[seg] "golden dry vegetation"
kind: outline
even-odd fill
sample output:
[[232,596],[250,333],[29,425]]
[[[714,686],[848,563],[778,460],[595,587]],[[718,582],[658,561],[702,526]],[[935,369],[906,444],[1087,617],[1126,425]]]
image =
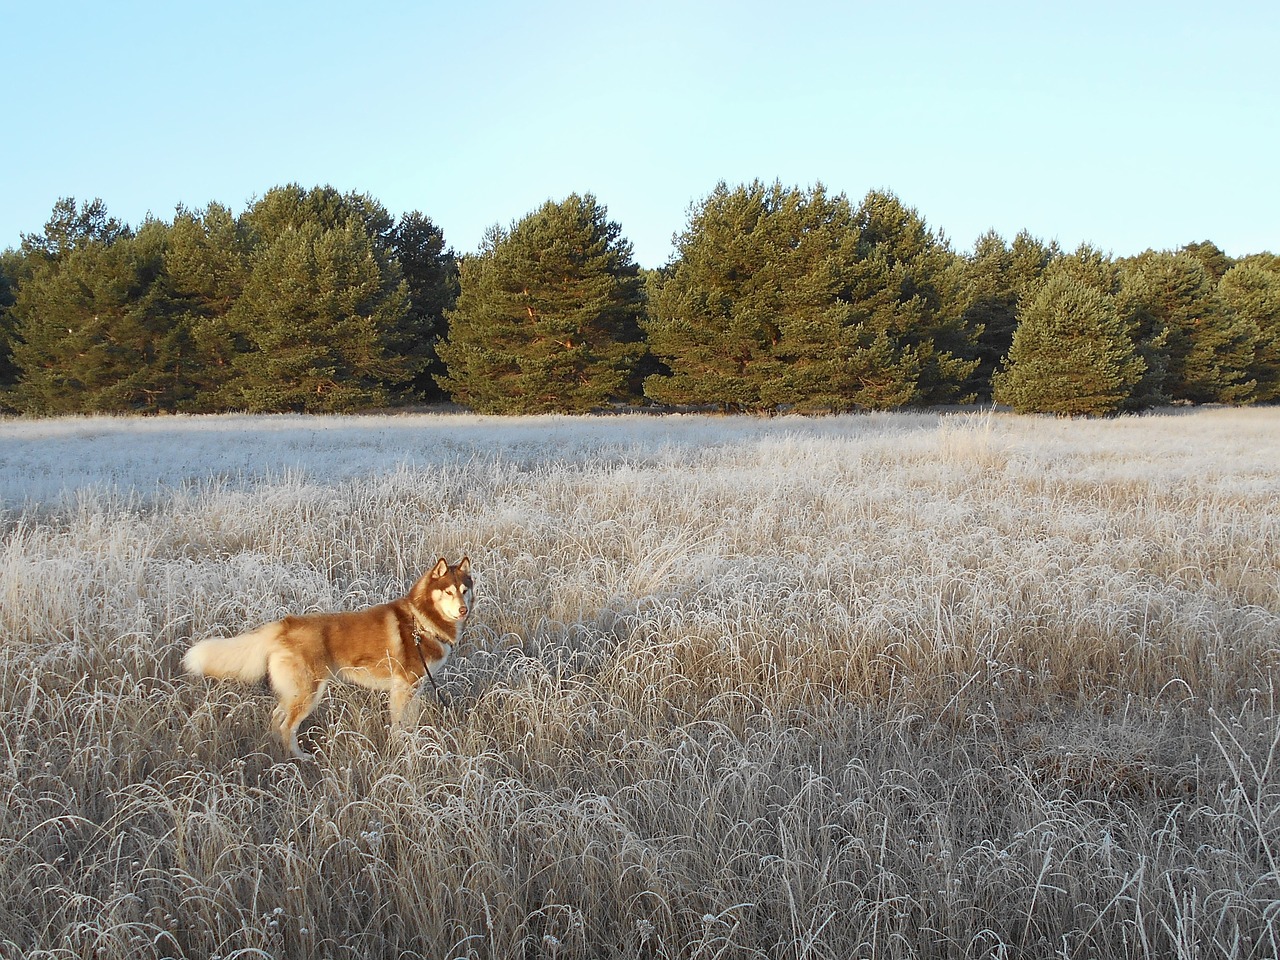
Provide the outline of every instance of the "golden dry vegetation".
[[[1275,957],[1280,950],[1280,409],[1191,411],[1102,421],[1053,420],[987,413],[779,419],[650,417],[492,419],[465,415],[0,421],[0,957],[410,957],[900,958]],[[336,686],[302,734],[316,761],[293,762],[267,737],[268,691],[183,677],[178,660],[193,638],[231,633],[290,612],[362,606],[398,595],[439,554],[474,560],[479,605],[438,700],[427,691],[409,728],[389,732],[380,694]]]

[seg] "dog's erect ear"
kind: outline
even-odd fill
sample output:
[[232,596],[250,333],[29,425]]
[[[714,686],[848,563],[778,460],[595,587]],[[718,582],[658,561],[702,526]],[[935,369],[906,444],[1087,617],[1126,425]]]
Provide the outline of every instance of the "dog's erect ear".
[[457,565],[457,573],[462,576],[468,576],[470,572],[470,562],[469,557],[464,555],[464,556]]
[[448,563],[442,556],[430,573],[433,578],[440,578],[445,576],[448,571]]

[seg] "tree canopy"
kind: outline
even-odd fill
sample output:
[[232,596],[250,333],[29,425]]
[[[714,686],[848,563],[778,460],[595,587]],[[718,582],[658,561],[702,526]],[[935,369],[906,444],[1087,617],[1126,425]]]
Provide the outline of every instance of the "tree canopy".
[[402,280],[376,252],[361,222],[353,219],[332,228],[312,220],[282,233],[256,250],[243,292],[228,315],[228,327],[248,347],[232,355],[233,377],[225,389],[235,405],[251,410],[336,412],[385,405],[391,385],[409,380],[408,357],[391,353],[389,341],[407,309],[407,290]]
[[189,330],[176,319],[174,298],[169,297],[164,269],[165,228],[157,223],[147,223],[135,234],[122,234],[111,243],[98,241],[63,247],[56,259],[41,266],[19,287],[13,310],[18,322],[12,356],[23,374],[14,392],[19,408],[49,413],[70,413],[87,409],[122,412],[138,409],[174,409],[187,389],[180,370],[190,346]]
[[461,292],[454,309],[446,313],[450,331],[437,350],[448,371],[438,382],[451,396],[478,410],[497,413],[584,412],[625,397],[628,377],[643,351],[639,322],[643,309],[643,286],[630,243],[623,238],[620,226],[607,218],[607,209],[591,195],[574,194],[559,203],[550,201],[507,229],[491,229],[479,253],[462,261]]
[[1229,268],[1222,276],[1217,287],[1221,308],[1230,319],[1229,328],[1235,335],[1237,343],[1250,342],[1253,346],[1252,355],[1241,375],[1253,384],[1251,399],[1258,402],[1274,402],[1280,399],[1280,264],[1273,260],[1271,270],[1260,262],[1243,262]]
[[1111,300],[1071,270],[1052,271],[1031,300],[1014,335],[1007,368],[995,377],[994,395],[997,402],[1006,403],[1019,412],[1043,412],[1064,415],[1104,415],[1119,412],[1146,368]]
[[670,371],[647,378],[645,393],[659,402],[738,409],[775,409],[781,406],[804,410],[878,409],[953,400],[973,368],[974,338],[965,328],[957,294],[963,266],[943,239],[934,235],[916,213],[889,194],[872,192],[854,209],[843,195],[830,196],[821,185],[807,190],[757,182],[731,189],[722,183],[692,212],[686,230],[678,237],[676,261],[656,279],[646,327],[651,349]]
[[722,182],[691,207],[669,263],[642,272],[621,227],[591,193],[548,202],[508,227],[493,227],[474,254],[458,257],[432,219],[415,210],[396,218],[370,194],[288,184],[271,188],[239,214],[216,202],[131,226],[111,216],[102,200],[59,199],[43,227],[0,254],[0,409],[37,415],[80,412],[343,411],[446,399],[491,412],[585,411],[620,402],[767,412],[873,410],[993,399],[1027,412],[1103,415],[1172,403],[1264,403],[1280,401],[1280,257],[1265,251],[1234,259],[1209,240],[1117,258],[1086,243],[1068,254],[1022,231],[1010,242],[989,230],[964,254],[891,192],[872,190],[855,203],[819,184],[805,189],[758,181],[732,186]]
[[978,238],[970,255],[965,260],[960,297],[963,308],[963,325],[976,339],[975,351],[978,362],[965,388],[983,400],[990,400],[992,378],[1007,356],[1018,324],[1020,305],[1032,290],[1049,264],[1059,253],[1055,245],[1045,245],[1023,230],[1010,245],[994,231],[989,231]]
[[1223,309],[1218,294],[1218,283],[1203,261],[1190,253],[1149,252],[1127,264],[1122,274],[1124,307],[1150,352],[1158,354],[1164,378],[1154,386],[1153,401],[1242,402],[1250,398],[1254,384],[1246,378],[1253,358],[1254,332],[1248,322]]
[[413,211],[402,216],[391,238],[392,247],[406,284],[409,304],[400,324],[390,340],[392,348],[410,358],[411,379],[408,385],[408,396],[436,400],[445,396],[435,381],[446,372],[435,347],[448,333],[446,313],[456,302],[460,292],[459,271],[456,255],[446,245],[443,231],[419,211]]
[[[24,412],[263,410],[349,411],[418,397],[415,389],[434,357],[434,338],[453,295],[452,256],[429,221],[415,213],[398,226],[382,206],[367,195],[291,185],[271,189],[238,217],[216,202],[197,212],[179,207],[171,223],[151,219],[135,232],[109,217],[101,201],[78,205],[71,197],[58,202],[43,234],[24,236],[22,250],[6,254],[0,289],[0,374],[14,381],[6,403]],[[413,269],[412,295],[400,261]]]

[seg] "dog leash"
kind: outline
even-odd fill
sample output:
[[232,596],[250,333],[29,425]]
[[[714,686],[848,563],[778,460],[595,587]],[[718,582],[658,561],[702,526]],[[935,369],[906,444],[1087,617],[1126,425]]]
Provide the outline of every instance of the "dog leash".
[[[412,610],[415,623],[414,637],[416,650],[419,654],[425,675],[430,682],[437,699],[440,695],[438,686],[428,666],[421,648],[421,642],[428,635],[423,632],[421,619],[416,610]],[[457,640],[460,640],[460,635],[452,643],[436,636],[437,640],[448,647],[452,651],[456,646]]]
[[[439,699],[439,688],[428,666],[421,648],[422,635],[415,631],[414,635],[415,643],[415,648],[419,654],[425,675],[430,682],[437,699]],[[450,648],[454,645],[449,644]]]

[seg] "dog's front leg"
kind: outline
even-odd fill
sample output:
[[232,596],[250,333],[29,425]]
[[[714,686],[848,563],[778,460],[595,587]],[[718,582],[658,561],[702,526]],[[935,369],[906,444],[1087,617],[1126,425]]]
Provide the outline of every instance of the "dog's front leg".
[[416,687],[403,681],[397,680],[390,689],[390,714],[393,725],[402,726],[407,705],[413,697]]

